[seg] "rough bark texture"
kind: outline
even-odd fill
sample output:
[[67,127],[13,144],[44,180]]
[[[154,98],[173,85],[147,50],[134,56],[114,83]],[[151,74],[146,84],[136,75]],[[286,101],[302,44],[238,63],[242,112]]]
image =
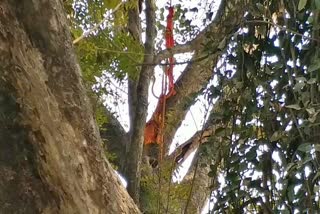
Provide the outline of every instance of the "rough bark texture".
[[9,213],[13,210],[18,213],[139,213],[138,209],[121,185],[109,163],[103,157],[100,137],[92,115],[90,104],[80,77],[80,70],[75,58],[72,47],[67,24],[60,1],[56,0],[15,1],[3,0],[0,4],[0,74],[1,78],[0,101],[4,103],[1,111],[9,114],[1,117],[1,158],[0,178],[1,182],[0,207],[1,213]]

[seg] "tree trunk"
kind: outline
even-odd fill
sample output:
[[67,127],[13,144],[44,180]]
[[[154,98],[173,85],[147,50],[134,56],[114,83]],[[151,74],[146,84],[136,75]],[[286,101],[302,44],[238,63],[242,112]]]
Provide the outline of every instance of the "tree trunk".
[[1,0],[0,5],[0,113],[1,126],[0,133],[0,209],[1,213],[139,213],[138,209],[121,185],[110,165],[103,156],[101,141],[92,113],[89,101],[80,77],[80,70],[75,58],[71,44],[67,23],[62,6],[58,0],[13,1]]

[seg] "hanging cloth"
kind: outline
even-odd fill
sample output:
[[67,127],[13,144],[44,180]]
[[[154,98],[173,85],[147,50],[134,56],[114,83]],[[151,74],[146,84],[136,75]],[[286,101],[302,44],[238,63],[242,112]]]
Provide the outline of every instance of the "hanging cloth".
[[[147,123],[145,129],[144,140],[144,144],[149,144],[154,143],[163,145],[163,136],[165,117],[165,110],[166,100],[176,94],[174,87],[173,69],[174,67],[174,58],[172,54],[167,60],[167,65],[165,69],[165,78],[163,81],[161,93],[157,106],[155,110],[151,119]],[[165,35],[166,47],[169,51],[174,47],[173,27],[174,7],[172,7],[170,2],[169,12],[167,18],[167,23]],[[166,79],[168,79],[168,84],[166,80]]]

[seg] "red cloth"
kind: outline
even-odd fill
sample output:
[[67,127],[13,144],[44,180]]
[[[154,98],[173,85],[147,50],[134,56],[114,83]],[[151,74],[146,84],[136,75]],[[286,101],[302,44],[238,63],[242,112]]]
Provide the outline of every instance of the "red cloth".
[[[169,49],[174,48],[173,27],[174,8],[169,6],[169,13],[167,17],[166,36],[165,34],[166,40],[166,48]],[[173,74],[174,60],[173,56],[169,58],[169,65],[166,70],[166,75],[168,76],[169,88],[169,92],[167,96],[167,97],[174,93],[174,83]]]
[[[163,110],[163,106],[165,99],[167,99],[172,96],[176,93],[174,89],[173,69],[174,65],[174,60],[173,56],[168,59],[168,65],[165,72],[168,79],[169,84],[168,89],[168,94],[164,95],[163,93],[160,97],[156,108],[151,119],[147,123],[145,128],[144,137],[144,144],[150,144],[152,143],[161,144],[161,136],[159,135],[161,131],[161,125],[164,120]],[[170,49],[174,47],[173,28],[174,7],[169,7],[169,13],[167,17],[167,22],[165,38],[166,40],[166,49]]]
[[170,48],[174,47],[173,30],[173,21],[174,13],[174,9],[173,7],[169,7],[169,13],[167,17],[166,36],[165,34],[166,40],[166,48],[170,49]]

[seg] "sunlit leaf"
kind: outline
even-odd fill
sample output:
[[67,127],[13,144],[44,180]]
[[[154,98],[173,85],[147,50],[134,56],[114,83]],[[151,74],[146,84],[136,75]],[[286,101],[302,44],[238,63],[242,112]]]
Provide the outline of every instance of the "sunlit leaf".
[[307,108],[306,111],[309,112],[307,113],[311,115],[315,114],[315,109],[313,108]]
[[320,152],[320,144],[317,144],[315,145],[314,146],[315,151]]
[[277,131],[273,133],[270,139],[270,141],[279,141],[277,140],[281,139],[282,135],[281,137],[281,134]]
[[298,91],[302,89],[305,85],[305,82],[297,82],[294,87],[293,89],[294,91]]
[[300,145],[297,150],[304,152],[310,152],[312,149],[312,145],[308,143],[304,143]]
[[297,110],[301,110],[301,107],[297,104],[293,104],[291,105],[287,105],[284,107],[291,109]]
[[299,11],[305,8],[307,1],[308,0],[299,0],[298,9]]
[[318,81],[317,80],[316,78],[312,78],[308,80],[307,83],[308,84],[314,84]]

